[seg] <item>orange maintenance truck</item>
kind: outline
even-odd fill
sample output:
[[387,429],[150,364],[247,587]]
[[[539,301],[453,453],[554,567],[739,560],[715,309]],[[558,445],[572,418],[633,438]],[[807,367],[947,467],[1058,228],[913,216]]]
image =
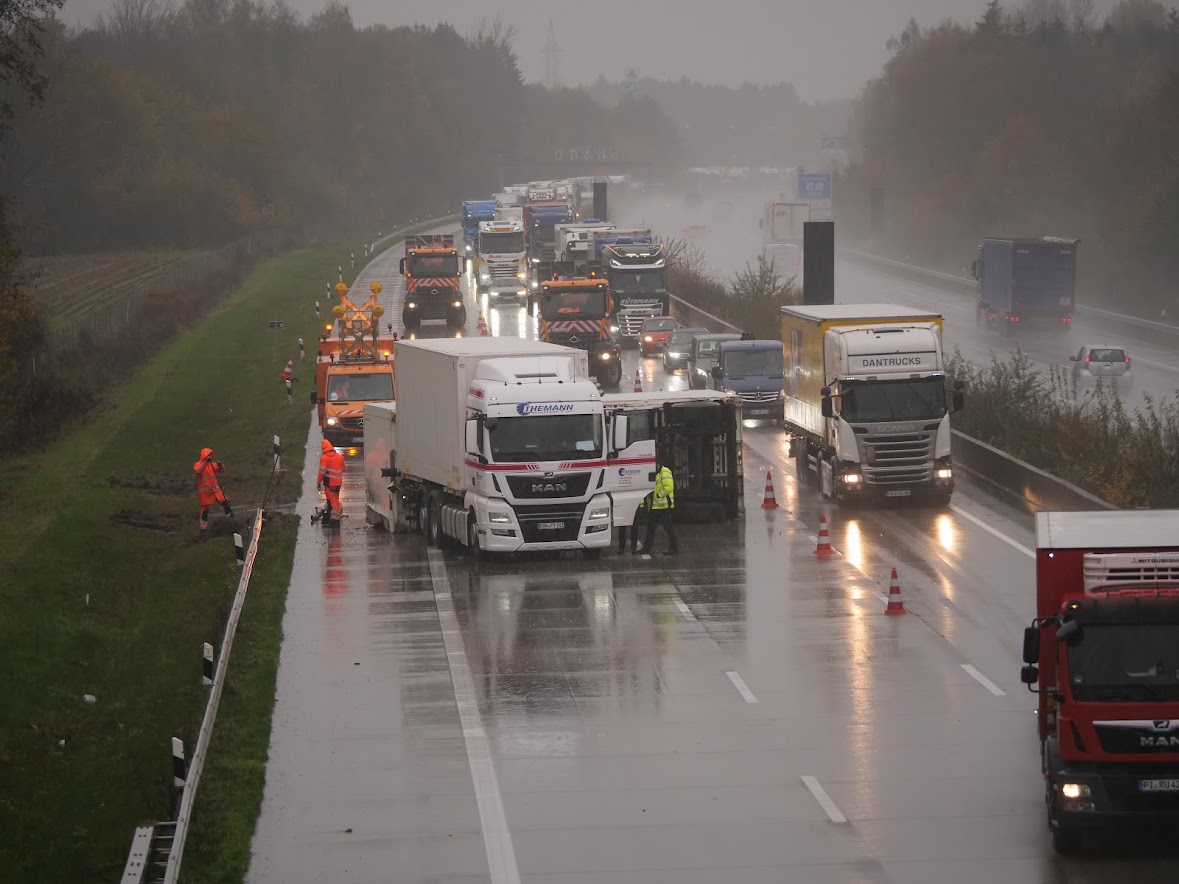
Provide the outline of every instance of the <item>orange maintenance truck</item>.
[[[392,341],[382,343],[379,339],[379,320],[385,309],[376,301],[382,287],[378,281],[370,285],[371,296],[359,309],[347,296],[348,287],[342,282],[335,288],[342,301],[331,309],[335,321],[327,325],[319,343],[316,365],[316,389],[310,396],[312,404],[317,405],[319,421],[323,436],[336,447],[361,446],[363,442],[363,409],[366,402],[394,402],[394,370]],[[338,334],[334,340],[331,336],[333,329]]]
[[400,260],[400,272],[405,278],[405,290],[402,311],[402,323],[406,329],[416,329],[423,320],[445,319],[448,325],[455,328],[463,328],[467,317],[460,282],[463,263],[455,246],[453,234],[413,234],[406,237],[404,249],[405,257]]

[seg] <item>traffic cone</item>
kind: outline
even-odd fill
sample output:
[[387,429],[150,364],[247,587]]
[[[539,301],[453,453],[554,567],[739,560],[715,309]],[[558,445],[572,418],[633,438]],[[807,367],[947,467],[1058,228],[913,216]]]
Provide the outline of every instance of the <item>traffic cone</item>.
[[775,493],[772,483],[771,473],[768,469],[765,486],[765,494],[762,506],[763,509],[775,509],[780,507],[776,500]]
[[896,568],[893,566],[892,571],[887,604],[884,614],[889,615],[903,615],[908,613],[904,606],[901,594]]
[[825,513],[821,513],[819,530],[817,540],[816,555],[828,555],[834,553],[830,540]]
[[288,361],[285,368],[280,374],[280,380],[285,382],[292,379],[294,368],[294,357],[291,357]]
[[642,393],[643,391],[640,379],[639,371],[636,371],[634,378],[634,384],[633,393]]

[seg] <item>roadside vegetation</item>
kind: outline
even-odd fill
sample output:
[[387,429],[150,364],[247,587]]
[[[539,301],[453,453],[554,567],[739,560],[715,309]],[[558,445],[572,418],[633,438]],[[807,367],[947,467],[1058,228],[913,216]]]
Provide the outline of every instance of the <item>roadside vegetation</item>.
[[780,333],[779,315],[781,305],[801,303],[802,294],[793,278],[784,278],[771,266],[748,265],[727,282],[720,279],[709,268],[703,252],[696,246],[679,239],[672,239],[666,243],[669,257],[669,284],[673,295],[762,339],[777,339]]
[[[211,822],[203,800],[197,801],[201,846],[192,859],[195,869],[218,867],[229,854],[241,858],[260,802],[283,607],[296,531],[289,506],[297,498],[309,413],[304,403],[312,365],[305,362],[290,405],[278,377],[299,336],[314,341],[313,297],[291,297],[347,259],[346,248],[302,252],[263,262],[218,310],[162,349],[126,385],[110,392],[103,409],[84,426],[47,448],[30,447],[0,465],[0,570],[0,670],[6,673],[5,701],[0,707],[0,864],[5,882],[111,881],[119,876],[135,824],[170,817],[174,809],[169,740],[179,735],[191,752],[206,696],[199,677],[202,642],[218,644],[238,576],[231,535],[248,527],[272,473],[271,436],[282,437],[287,475],[279,481],[237,643],[202,794],[218,812]],[[227,464],[222,483],[237,512],[237,524],[216,518],[205,541],[199,535],[191,465],[206,444]],[[276,349],[267,322],[277,318],[287,322]]]
[[[888,44],[891,55],[880,76],[867,83],[853,112],[851,162],[835,187],[841,241],[865,241],[876,251],[959,274],[969,264],[982,237],[1056,235],[1082,238],[1077,262],[1082,300],[1155,319],[1166,306],[1176,315],[1175,280],[1179,275],[1179,166],[1174,160],[1179,144],[1179,10],[1152,0],[1119,0],[1103,19],[1092,0],[979,1],[979,17],[972,26],[946,22],[927,28],[912,19]],[[883,187],[887,230],[869,237],[869,189]]]
[[970,364],[956,351],[946,370],[951,377],[967,382],[968,407],[954,417],[955,428],[1091,492],[1120,507],[1179,507],[1179,404],[1144,395],[1139,399],[1128,393],[1122,399],[1112,386],[1100,385],[1091,390],[1078,389],[1066,369],[1054,366],[1048,373],[1040,372],[1026,355],[1019,351],[1004,360],[994,354],[987,365]]

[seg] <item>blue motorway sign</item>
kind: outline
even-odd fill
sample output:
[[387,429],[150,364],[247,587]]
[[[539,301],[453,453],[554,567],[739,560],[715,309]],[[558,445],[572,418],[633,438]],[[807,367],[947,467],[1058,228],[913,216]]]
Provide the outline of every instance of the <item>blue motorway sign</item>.
[[798,173],[798,195],[801,200],[832,200],[832,175],[827,173]]
[[846,140],[844,136],[835,136],[823,135],[820,140],[822,150],[842,150],[845,148]]

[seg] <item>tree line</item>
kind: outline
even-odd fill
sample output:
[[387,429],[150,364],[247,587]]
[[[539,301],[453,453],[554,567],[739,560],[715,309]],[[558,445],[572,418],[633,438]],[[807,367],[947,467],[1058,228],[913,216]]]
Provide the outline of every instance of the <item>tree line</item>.
[[[260,232],[295,243],[374,233],[411,218],[454,212],[462,199],[484,197],[498,187],[501,164],[535,162],[516,177],[585,174],[587,167],[541,165],[574,144],[653,164],[677,161],[677,126],[647,97],[628,97],[607,108],[579,90],[549,90],[523,83],[513,48],[514,29],[495,18],[462,35],[452,25],[357,28],[347,7],[335,0],[305,20],[281,0],[118,0],[92,26],[71,31],[53,16],[64,0],[0,0],[0,19],[7,24],[0,64],[0,214],[0,441],[28,428],[32,409],[43,415],[46,390],[74,404],[88,402],[221,296],[230,277],[211,279],[171,325],[126,329],[127,346],[105,341],[121,354],[117,367],[103,359],[103,377],[47,362],[43,313],[31,297],[22,257],[154,249],[211,249]],[[145,312],[144,320],[169,316],[169,304]]]
[[887,44],[892,53],[881,74],[866,85],[855,106],[852,123],[854,158],[835,189],[841,228],[853,237],[868,237],[869,188],[884,187],[887,228],[873,244],[889,251],[956,270],[968,264],[981,237],[1063,235],[1082,238],[1079,266],[1086,297],[1154,314],[1173,300],[1179,270],[1179,163],[1179,12],[1152,0],[1121,0],[1103,22],[1094,17],[1092,0],[1035,0],[1015,9],[990,0],[973,26],[947,22],[925,30],[912,20]]

